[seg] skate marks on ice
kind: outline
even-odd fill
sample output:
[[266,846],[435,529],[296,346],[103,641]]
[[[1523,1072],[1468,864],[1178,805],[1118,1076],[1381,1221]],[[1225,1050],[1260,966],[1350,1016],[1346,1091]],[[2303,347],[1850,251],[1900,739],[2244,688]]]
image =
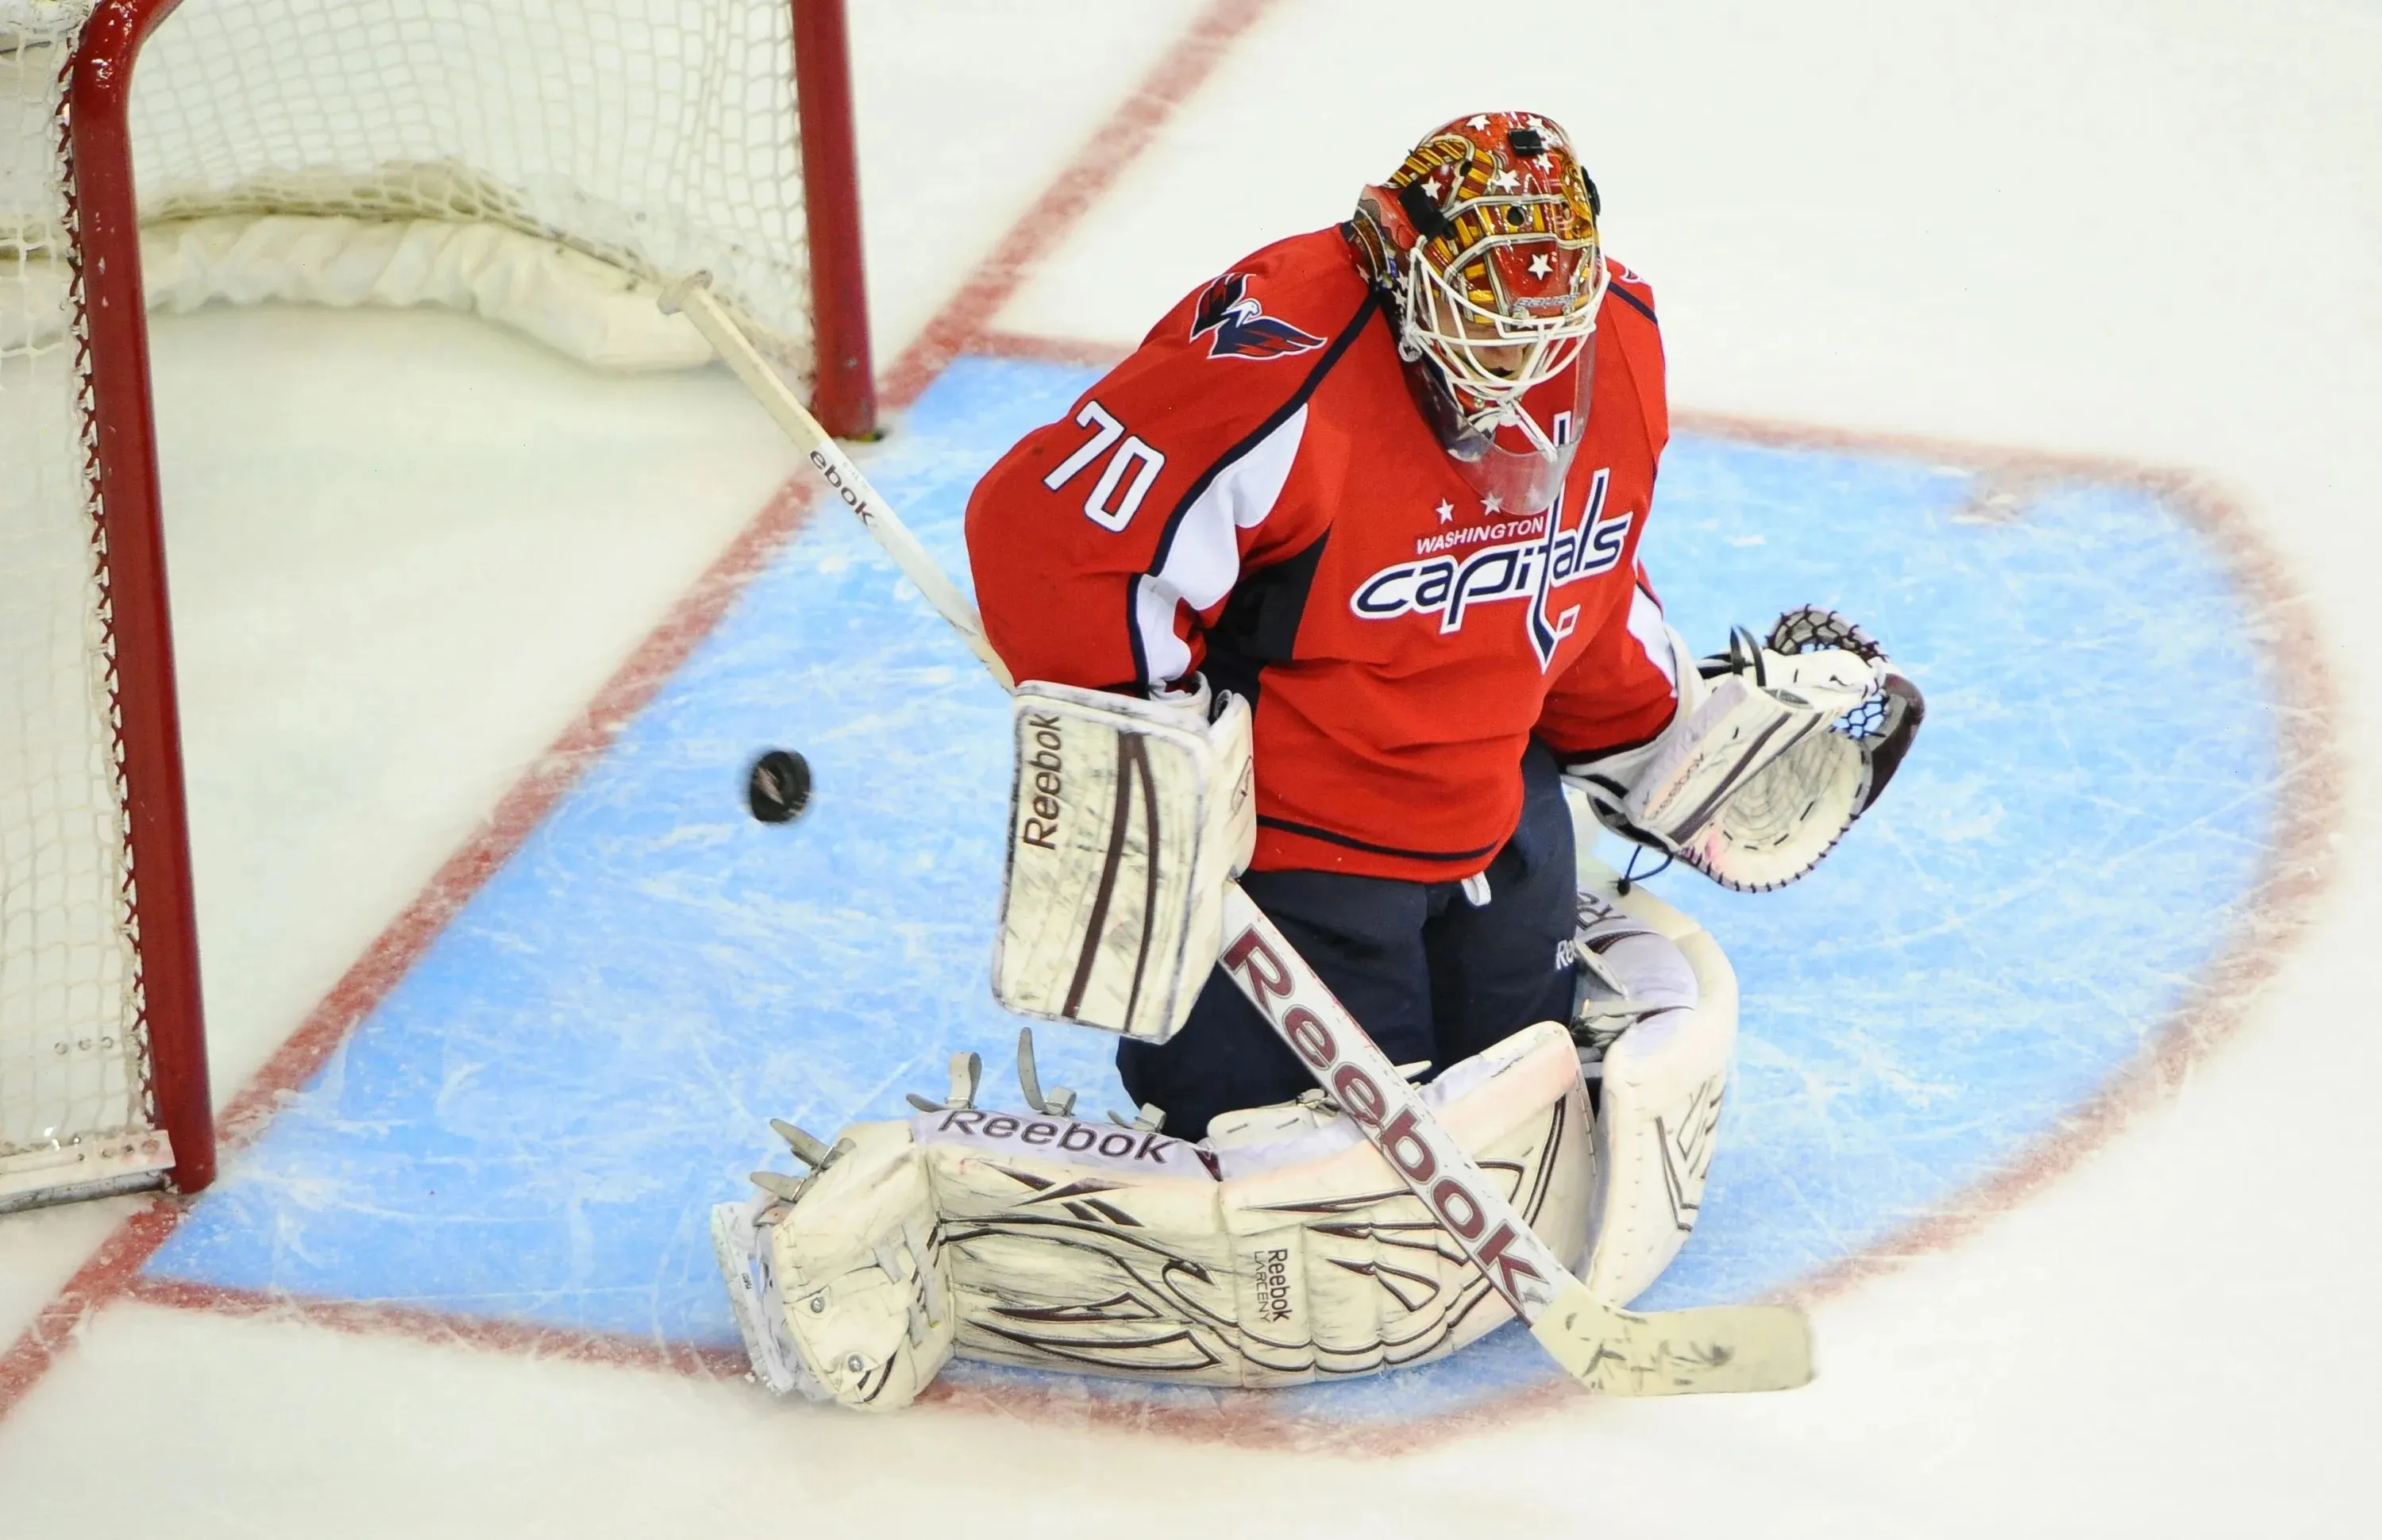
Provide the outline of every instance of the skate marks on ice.
[[[903,1113],[902,1092],[935,1087],[954,1047],[1004,1058],[1017,1024],[991,1004],[987,979],[1008,781],[1006,701],[848,519],[815,519],[313,1082],[235,1163],[148,1267],[148,1286],[483,1321],[534,1342],[571,1332],[709,1363],[736,1342],[703,1220],[774,1149],[770,1116],[820,1130]],[[2028,479],[1982,520],[1975,471],[1925,459],[1684,434],[1672,446],[1644,553],[1654,582],[1691,641],[1812,602],[1858,617],[1928,690],[1929,738],[1881,805],[1810,879],[1775,896],[1734,897],[1682,872],[1657,880],[1726,947],[1745,989],[1738,1067],[1695,1240],[1642,1303],[1663,1308],[1756,1298],[1880,1253],[2059,1132],[2133,1064],[2225,951],[2278,841],[2278,709],[2252,624],[2220,556],[2158,490],[2077,475]],[[1510,1328],[1432,1367],[1259,1398],[953,1364],[945,1395],[1200,1428],[1257,1415],[1328,1431],[1487,1412],[1553,1383],[1528,1336]],[[960,519],[971,482],[1023,430],[1062,414],[1095,374],[1063,363],[965,357],[931,386],[868,468],[940,562],[964,572]],[[762,745],[794,748],[814,766],[815,800],[802,822],[766,827],[742,810],[743,771]],[[1040,1033],[1044,1078],[1082,1088],[1087,1106],[1125,1106],[1103,1035]]]

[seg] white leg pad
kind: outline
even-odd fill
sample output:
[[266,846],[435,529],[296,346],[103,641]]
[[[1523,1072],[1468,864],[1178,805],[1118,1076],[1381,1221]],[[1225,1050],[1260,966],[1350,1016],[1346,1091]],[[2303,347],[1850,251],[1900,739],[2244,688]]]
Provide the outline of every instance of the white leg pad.
[[[1443,1356],[1509,1319],[1512,1312],[1378,1153],[1336,1111],[1306,1104],[1220,1118],[1226,1131],[1200,1144],[1056,1115],[946,1106],[900,1124],[854,1124],[841,1136],[853,1145],[778,1213],[772,1253],[789,1340],[807,1375],[845,1403],[885,1409],[915,1397],[950,1351],[988,1361],[1201,1385],[1262,1387],[1364,1374]],[[1422,1094],[1559,1255],[1585,1243],[1596,1159],[1576,1054],[1566,1029],[1548,1021],[1452,1069]]]
[[1580,862],[1584,928],[1606,966],[1646,1009],[1605,1049],[1597,1133],[1598,1172],[1589,1225],[1590,1241],[1577,1273],[1598,1297],[1624,1305],[1644,1291],[1676,1255],[1696,1223],[1714,1149],[1737,1034],[1737,994],[1734,972],[1715,941],[1688,916],[1638,886],[1623,898],[1612,869],[1583,852]]
[[[1510,1311],[1385,1162],[1344,1118],[1305,1106],[1237,1118],[1240,1142],[1187,1143],[1045,1117],[944,1111],[915,1119],[933,1164],[965,1357],[1219,1386],[1278,1386],[1377,1371],[1443,1356],[1509,1318]],[[1583,1240],[1593,1154],[1576,1057],[1564,1029],[1545,1022],[1455,1068],[1423,1093],[1461,1143],[1508,1183],[1508,1195],[1550,1241],[1567,1251]]]

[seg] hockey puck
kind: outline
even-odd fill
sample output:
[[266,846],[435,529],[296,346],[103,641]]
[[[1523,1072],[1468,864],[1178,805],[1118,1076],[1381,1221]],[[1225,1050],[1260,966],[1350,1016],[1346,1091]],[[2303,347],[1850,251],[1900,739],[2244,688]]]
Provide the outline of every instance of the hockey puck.
[[798,753],[784,750],[771,750],[762,754],[749,769],[746,793],[749,810],[756,821],[780,825],[795,819],[805,810],[812,792],[812,774],[806,760]]

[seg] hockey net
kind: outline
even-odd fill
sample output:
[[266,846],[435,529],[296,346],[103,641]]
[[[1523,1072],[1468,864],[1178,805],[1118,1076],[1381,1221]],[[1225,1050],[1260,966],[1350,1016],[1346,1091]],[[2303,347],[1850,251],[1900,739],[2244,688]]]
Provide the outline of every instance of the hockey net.
[[[178,764],[140,307],[176,311],[220,301],[444,306],[476,312],[600,367],[648,368],[703,362],[709,351],[681,318],[661,316],[652,296],[667,279],[700,268],[780,366],[805,385],[814,378],[815,243],[855,262],[856,238],[817,242],[818,209],[805,207],[804,110],[833,95],[824,136],[850,154],[840,6],[780,0],[0,0],[0,1206],[160,1180],[202,1186],[212,1170]],[[821,318],[844,378],[857,359],[859,399],[821,403],[850,432],[867,425],[864,318]],[[834,57],[797,77],[796,39],[819,55],[817,16],[830,16]],[[850,171],[822,178],[814,142],[812,179],[836,181],[837,218],[852,221]],[[108,211],[138,188],[138,237]]]

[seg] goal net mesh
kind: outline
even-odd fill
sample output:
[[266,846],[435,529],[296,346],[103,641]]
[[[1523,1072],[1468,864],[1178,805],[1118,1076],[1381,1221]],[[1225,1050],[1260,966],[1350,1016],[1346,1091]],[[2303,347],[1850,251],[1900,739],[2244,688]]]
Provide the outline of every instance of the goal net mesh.
[[[452,305],[491,315],[597,362],[681,363],[704,355],[682,321],[657,319],[654,286],[698,267],[792,376],[808,376],[811,335],[789,0],[184,0],[141,49],[129,109],[151,306],[182,308],[220,299]],[[66,85],[90,0],[0,0],[0,1200],[47,1181],[83,1179],[96,1153],[117,1161],[153,1119],[116,696],[117,656],[91,421],[92,393],[124,385],[90,378],[81,305],[90,264],[142,256],[76,249]],[[582,300],[634,328],[661,329],[659,346],[627,345],[563,313]]]

